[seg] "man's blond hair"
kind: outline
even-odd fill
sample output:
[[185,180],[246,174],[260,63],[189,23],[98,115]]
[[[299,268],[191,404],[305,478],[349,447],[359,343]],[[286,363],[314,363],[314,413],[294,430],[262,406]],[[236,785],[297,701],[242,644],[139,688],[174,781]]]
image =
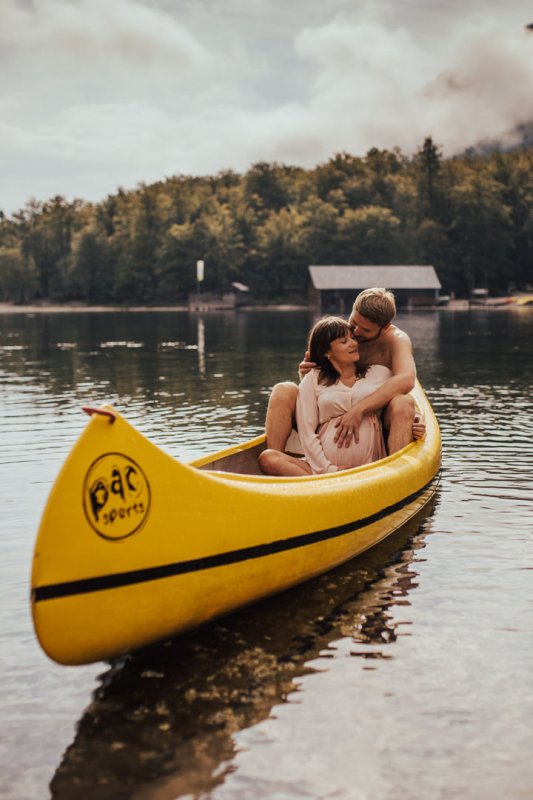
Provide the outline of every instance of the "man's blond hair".
[[384,327],[392,321],[396,314],[396,308],[394,296],[392,292],[384,288],[370,288],[360,292],[354,303],[353,310],[377,325]]

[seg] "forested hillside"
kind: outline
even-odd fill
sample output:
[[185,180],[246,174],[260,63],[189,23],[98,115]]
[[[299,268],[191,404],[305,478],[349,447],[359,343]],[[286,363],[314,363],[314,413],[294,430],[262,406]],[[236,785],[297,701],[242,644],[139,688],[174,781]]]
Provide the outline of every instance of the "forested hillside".
[[504,292],[511,286],[521,289],[533,281],[533,149],[443,159],[439,149],[429,137],[412,159],[398,151],[370,150],[364,158],[342,153],[312,170],[272,163],[256,163],[243,176],[229,171],[209,177],[178,176],[130,191],[119,190],[97,205],[58,197],[45,202],[31,201],[18,213],[0,218],[0,300],[21,303],[41,300],[96,303],[177,303],[195,289],[196,259],[205,260],[205,291],[225,291],[235,279],[249,285],[257,299],[282,300],[305,296],[308,264],[434,264],[446,292],[465,297],[473,286],[488,288],[493,294]]

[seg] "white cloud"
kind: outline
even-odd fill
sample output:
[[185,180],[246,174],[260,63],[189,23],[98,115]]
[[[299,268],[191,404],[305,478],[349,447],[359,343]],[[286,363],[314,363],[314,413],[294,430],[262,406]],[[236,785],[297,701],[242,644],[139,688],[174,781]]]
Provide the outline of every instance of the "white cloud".
[[4,78],[0,103],[0,165],[4,177],[0,189],[0,208],[16,209],[32,195],[44,198],[58,193],[97,200],[120,185],[130,186],[180,172],[205,174],[227,168],[243,170],[255,161],[265,159],[312,166],[342,149],[361,155],[371,146],[395,147],[412,153],[429,133],[450,153],[487,138],[503,138],[518,123],[533,118],[533,37],[522,30],[527,17],[517,19],[521,0],[505,16],[495,1],[463,0],[460,12],[442,1],[408,0],[400,6],[384,0],[295,0],[288,6],[285,0],[182,0],[177,13],[175,0],[159,0],[158,6],[137,0],[41,0],[33,5],[4,0],[0,7],[0,61]]
[[206,51],[185,28],[170,16],[134,0],[113,0],[112,4],[104,0],[40,0],[34,5],[23,6],[11,0],[3,3],[0,19],[0,44],[11,51],[11,59],[22,72],[25,63],[32,69],[28,57],[46,55],[46,67],[65,61],[89,59],[110,56],[115,63],[122,62],[128,64],[161,62],[168,67],[199,63],[206,58]]
[[488,25],[482,30],[473,30],[461,39],[455,62],[426,85],[424,96],[428,109],[428,118],[451,151],[489,139],[498,139],[510,144],[512,140],[511,132],[518,124],[533,120],[533,38],[521,30],[510,34],[502,33],[498,26]]

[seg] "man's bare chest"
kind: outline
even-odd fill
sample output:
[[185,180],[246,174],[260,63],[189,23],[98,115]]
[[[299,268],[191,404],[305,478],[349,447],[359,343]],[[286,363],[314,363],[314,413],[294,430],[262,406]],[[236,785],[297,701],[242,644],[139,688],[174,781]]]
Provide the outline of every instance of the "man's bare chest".
[[392,369],[392,362],[390,348],[372,343],[360,343],[359,347],[360,353],[360,363],[365,366],[380,365]]

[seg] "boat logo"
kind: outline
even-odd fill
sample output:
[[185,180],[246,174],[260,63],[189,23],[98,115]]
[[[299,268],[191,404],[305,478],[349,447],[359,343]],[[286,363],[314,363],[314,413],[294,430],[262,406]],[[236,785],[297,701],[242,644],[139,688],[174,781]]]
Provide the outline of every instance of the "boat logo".
[[139,465],[126,455],[119,453],[107,453],[93,462],[86,475],[83,490],[83,504],[86,517],[92,528],[102,537],[111,540],[120,540],[128,537],[140,529],[148,516],[150,505],[150,487],[146,477]]

